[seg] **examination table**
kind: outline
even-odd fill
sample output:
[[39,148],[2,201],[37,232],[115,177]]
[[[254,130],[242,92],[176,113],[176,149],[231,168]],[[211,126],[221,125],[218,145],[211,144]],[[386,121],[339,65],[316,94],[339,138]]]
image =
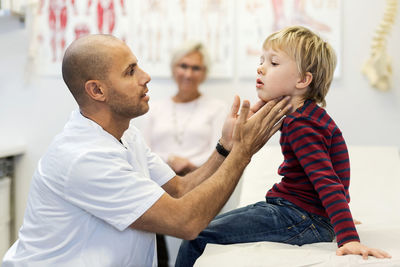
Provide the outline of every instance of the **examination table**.
[[[348,146],[351,166],[351,182],[349,191],[351,198],[350,207],[354,219],[363,222],[356,226],[362,243],[368,246],[383,249],[392,255],[392,259],[378,259],[371,257],[367,260],[363,260],[361,256],[356,255],[336,256],[337,242],[321,243],[299,246],[270,242],[261,242],[225,245],[208,244],[203,254],[196,262],[195,266],[280,266],[336,266],[340,267],[361,266],[371,267],[376,266],[400,266],[400,162],[399,147],[380,147]],[[266,146],[255,155],[243,174],[240,198],[238,208],[264,199],[267,190],[280,179],[277,173],[277,169],[283,158],[279,146]]]

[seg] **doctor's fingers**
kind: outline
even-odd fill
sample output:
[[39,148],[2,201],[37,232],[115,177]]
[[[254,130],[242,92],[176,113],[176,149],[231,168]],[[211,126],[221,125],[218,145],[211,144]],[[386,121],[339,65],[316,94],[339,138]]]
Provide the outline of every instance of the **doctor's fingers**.
[[248,118],[252,116],[253,115],[267,103],[261,100],[260,100],[258,101],[252,106],[251,105],[250,111],[248,117]]
[[250,104],[248,100],[244,100],[241,107],[237,123],[239,124],[243,124],[246,123],[250,108]]
[[237,118],[239,109],[240,107],[240,97],[237,95],[235,95],[234,100],[232,104],[230,112],[228,116],[233,118]]
[[275,125],[286,115],[291,112],[292,105],[288,102],[290,101],[290,97],[285,97],[285,98],[279,101],[278,103],[273,106],[268,107],[270,103],[269,101],[260,111],[260,115],[264,118],[262,122],[263,124],[268,125],[272,128]]

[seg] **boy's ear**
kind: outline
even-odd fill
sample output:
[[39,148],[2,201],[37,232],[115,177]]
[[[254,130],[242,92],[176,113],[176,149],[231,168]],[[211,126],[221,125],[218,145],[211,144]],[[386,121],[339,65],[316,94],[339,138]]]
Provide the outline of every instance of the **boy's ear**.
[[85,90],[89,97],[94,100],[99,101],[104,101],[105,99],[105,92],[100,81],[96,80],[87,80],[85,84]]
[[304,77],[299,79],[296,85],[296,88],[301,89],[303,89],[309,86],[309,85],[312,81],[313,77],[312,73],[308,72],[306,72],[304,76]]

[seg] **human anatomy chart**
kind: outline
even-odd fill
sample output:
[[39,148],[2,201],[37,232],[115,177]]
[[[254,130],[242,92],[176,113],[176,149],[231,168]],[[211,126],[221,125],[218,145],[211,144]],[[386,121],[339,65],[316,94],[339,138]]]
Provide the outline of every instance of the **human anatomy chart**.
[[62,57],[66,47],[74,40],[85,34],[94,33],[113,34],[126,42],[137,56],[142,68],[150,73],[152,77],[170,77],[170,58],[173,50],[185,41],[192,40],[202,41],[208,48],[212,64],[209,77],[214,78],[254,78],[261,51],[262,42],[269,34],[285,26],[296,24],[304,25],[318,32],[333,45],[340,61],[340,20],[341,0],[78,0],[38,0],[33,10],[32,35],[30,48],[31,54],[35,59],[35,68],[43,75],[59,75]]
[[211,77],[232,77],[234,62],[234,29],[233,27],[235,2],[227,0],[129,0],[38,0],[33,9],[32,35],[30,49],[30,54],[34,57],[35,67],[41,75],[59,75],[62,57],[67,46],[74,40],[85,34],[96,33],[113,34],[126,42],[137,56],[142,67],[150,72],[153,77],[170,77],[169,63],[172,50],[186,40],[198,40],[204,42],[209,49],[212,65]]
[[[242,1],[237,1],[237,8],[240,12],[237,13],[237,32],[238,48],[237,53],[239,65],[238,73],[239,77],[250,78],[254,77],[256,73],[255,69],[258,64],[263,42],[268,35],[286,26],[293,25],[301,25],[311,29],[319,34],[332,45],[336,52],[340,63],[341,46],[340,48],[341,33],[340,31],[341,27],[340,22],[341,0],[244,0]],[[340,72],[340,64],[338,64],[335,74],[336,78]]]
[[101,33],[112,34],[122,39],[126,38],[126,34],[124,24],[128,24],[128,19],[126,12],[125,0],[86,0],[82,1],[74,0],[39,0],[32,10],[32,34],[30,46],[30,54],[34,59],[36,68],[40,74],[49,75],[60,75],[61,61],[66,47],[74,40],[84,35],[91,33]]
[[152,76],[171,77],[169,63],[172,51],[183,42],[189,40],[202,41],[208,48],[212,62],[211,77],[232,77],[233,73],[234,60],[234,11],[235,5],[233,0],[149,0],[143,1],[139,0],[135,0],[132,17],[131,30],[132,38],[127,40],[133,50],[141,59],[142,64],[145,68],[151,70]]

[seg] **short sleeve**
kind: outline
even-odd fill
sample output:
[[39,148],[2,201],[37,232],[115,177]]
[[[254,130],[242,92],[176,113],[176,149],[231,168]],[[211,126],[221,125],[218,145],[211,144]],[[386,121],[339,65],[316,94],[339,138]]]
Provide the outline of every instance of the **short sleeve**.
[[[144,138],[140,131],[135,127],[132,124],[128,131],[124,135],[124,141],[128,144],[130,148],[136,156],[135,156],[138,161],[142,161],[144,159],[145,161],[141,162],[141,166],[146,166],[146,170],[142,170],[145,172],[148,172],[149,177],[154,181],[160,186],[164,184],[176,175],[172,169],[158,154],[154,153],[146,143]],[[144,154],[146,156],[143,158]]]
[[91,151],[79,156],[74,162],[69,169],[68,179],[65,188],[65,196],[68,201],[109,224],[121,231],[125,229],[150,208],[162,195],[164,191],[156,182],[150,179],[144,173],[134,169],[124,157],[120,151],[108,152]]
[[176,175],[176,174],[169,165],[164,162],[161,158],[161,157],[156,154],[152,152],[150,148],[146,146],[147,156],[147,162],[151,179],[156,182],[159,186],[163,185]]

